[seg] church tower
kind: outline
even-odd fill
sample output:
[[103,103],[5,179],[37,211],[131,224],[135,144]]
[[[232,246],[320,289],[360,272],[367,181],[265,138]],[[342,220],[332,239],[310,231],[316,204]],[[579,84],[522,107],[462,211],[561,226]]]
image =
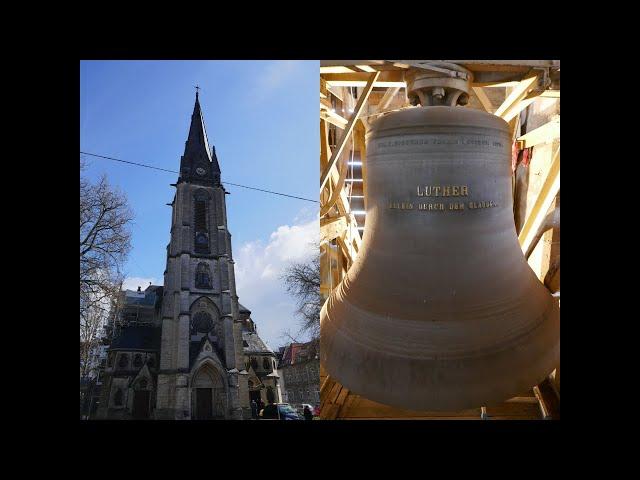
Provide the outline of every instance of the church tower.
[[162,303],[160,361],[157,382],[155,419],[242,419],[250,415],[248,386],[243,353],[242,327],[236,290],[230,234],[228,230],[225,201],[226,192],[221,183],[221,173],[215,150],[208,142],[199,99],[197,93],[184,153],[181,158],[180,171],[172,206],[172,216],[170,242],[168,246]]

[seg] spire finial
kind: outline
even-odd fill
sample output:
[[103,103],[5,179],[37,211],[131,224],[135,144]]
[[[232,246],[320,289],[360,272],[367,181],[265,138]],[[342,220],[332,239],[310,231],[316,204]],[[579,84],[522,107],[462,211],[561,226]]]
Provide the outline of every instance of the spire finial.
[[199,91],[201,87],[198,86],[200,85],[197,85],[193,87],[196,89],[196,99],[198,99],[199,93]]

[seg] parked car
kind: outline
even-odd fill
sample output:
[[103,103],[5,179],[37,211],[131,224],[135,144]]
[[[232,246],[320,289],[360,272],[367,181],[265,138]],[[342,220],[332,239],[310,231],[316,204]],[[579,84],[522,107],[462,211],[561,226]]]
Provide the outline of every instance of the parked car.
[[299,411],[300,414],[303,414],[305,406],[306,407],[308,407],[311,411],[314,417],[315,416],[319,416],[320,414],[319,410],[319,406],[315,406],[315,407],[310,404],[306,404],[302,403],[300,408]]
[[264,409],[260,412],[260,416],[262,419],[281,420],[304,420],[304,418],[299,414],[287,403],[280,403],[276,404],[270,404],[264,407]]

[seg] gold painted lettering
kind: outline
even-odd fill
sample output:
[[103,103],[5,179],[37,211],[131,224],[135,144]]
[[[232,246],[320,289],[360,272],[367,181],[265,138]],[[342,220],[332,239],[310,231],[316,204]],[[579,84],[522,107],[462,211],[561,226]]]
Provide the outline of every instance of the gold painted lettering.
[[459,187],[457,186],[453,186],[452,189],[452,195],[455,196],[459,196]]
[[468,196],[468,187],[466,186],[461,186],[460,189],[461,187],[460,195],[463,196]]

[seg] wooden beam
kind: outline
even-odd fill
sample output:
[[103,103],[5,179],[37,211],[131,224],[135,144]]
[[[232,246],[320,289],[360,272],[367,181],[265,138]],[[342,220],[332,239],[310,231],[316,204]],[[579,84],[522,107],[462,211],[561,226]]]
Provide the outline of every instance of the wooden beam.
[[[321,77],[326,81],[328,86],[345,86],[349,87],[353,86],[362,87],[366,86],[371,75],[371,73],[358,72],[360,73],[329,74],[325,74]],[[395,71],[387,71],[377,72],[379,76],[374,83],[372,87],[405,87],[404,75],[404,71],[400,70]]]
[[321,219],[320,224],[320,229],[321,243],[327,242],[332,240],[342,235],[342,234],[347,228],[347,221],[346,216],[342,215],[342,216],[330,218],[325,218]]
[[377,71],[368,65],[362,64],[360,64],[355,66],[358,68],[366,72],[372,73]]
[[320,74],[332,74],[351,73],[355,73],[358,71],[357,70],[350,68],[346,66],[320,66]]
[[482,88],[483,87],[472,87],[472,88],[478,99],[488,113],[494,113],[494,108],[490,100]]
[[560,148],[558,147],[537,198],[519,234],[518,239],[523,252],[527,252],[531,243],[534,239],[535,235],[546,216],[548,211],[560,188]]
[[381,99],[378,103],[376,113],[380,113],[390,104],[394,97],[400,89],[402,87],[389,87],[386,91]]
[[551,98],[560,98],[560,90],[545,90],[539,95],[540,97]]
[[380,75],[380,71],[375,73],[369,74],[369,80],[361,93],[353,113],[336,147],[332,153],[329,163],[321,175],[320,188],[320,193],[324,189],[329,179],[329,173],[335,166],[343,151],[359,116],[373,88],[373,86]]
[[533,389],[535,396],[538,401],[540,407],[541,415],[544,420],[548,420],[552,418],[550,414],[546,404],[538,386],[534,386]]
[[520,106],[530,90],[534,87],[538,79],[538,76],[532,76],[520,82],[512,91],[498,108],[495,112],[495,115],[501,117],[507,121],[511,120],[516,115],[524,108]]
[[560,119],[559,115],[549,122],[517,138],[518,141],[522,142],[522,148],[528,148],[540,144],[550,142],[559,137],[560,135]]
[[330,123],[336,126],[341,129],[344,129],[348,123],[348,120],[338,114],[334,112],[321,102],[320,105],[320,117]]

